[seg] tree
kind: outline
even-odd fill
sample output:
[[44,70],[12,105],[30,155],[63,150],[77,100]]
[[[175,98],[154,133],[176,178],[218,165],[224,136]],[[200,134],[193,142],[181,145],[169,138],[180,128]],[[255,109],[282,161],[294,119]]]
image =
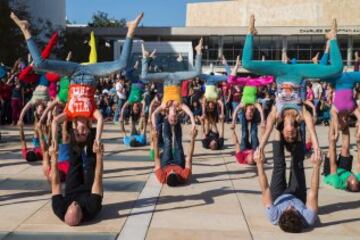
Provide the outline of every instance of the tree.
[[119,20],[111,17],[111,19],[107,13],[101,11],[97,11],[92,17],[92,21],[88,23],[89,26],[94,27],[122,27],[126,26],[126,20],[123,18]]
[[0,48],[1,46],[0,55],[0,62],[2,62],[6,65],[10,66],[21,56],[26,55],[27,50],[24,38],[22,34],[17,27],[10,18],[11,11],[15,11],[17,15],[21,18],[30,19],[30,17],[26,10],[26,6],[17,3],[13,3],[14,6],[16,6],[16,9],[11,9],[10,5],[8,0],[0,0],[0,10],[1,14],[0,19]]
[[0,62],[2,62],[6,65],[10,66],[20,57],[26,58],[28,51],[24,38],[21,32],[15,24],[10,18],[10,13],[13,11],[21,19],[26,19],[31,25],[31,31],[34,39],[39,47],[40,48],[45,45],[48,39],[54,31],[51,22],[40,19],[42,18],[35,19],[31,17],[28,11],[28,7],[25,0],[0,0],[0,13],[1,11],[0,20],[0,48],[1,46],[0,55]]

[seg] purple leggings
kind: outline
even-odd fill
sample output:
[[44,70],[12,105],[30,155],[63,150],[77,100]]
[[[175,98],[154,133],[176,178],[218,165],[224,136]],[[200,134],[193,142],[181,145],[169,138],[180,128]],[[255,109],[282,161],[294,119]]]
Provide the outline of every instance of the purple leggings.
[[354,102],[353,95],[353,90],[351,89],[343,89],[341,90],[336,90],[334,99],[333,104],[338,112],[347,111],[352,112],[355,110],[356,106]]
[[12,98],[11,101],[12,117],[12,122],[15,123],[19,120],[20,113],[21,111],[21,99],[17,98]]

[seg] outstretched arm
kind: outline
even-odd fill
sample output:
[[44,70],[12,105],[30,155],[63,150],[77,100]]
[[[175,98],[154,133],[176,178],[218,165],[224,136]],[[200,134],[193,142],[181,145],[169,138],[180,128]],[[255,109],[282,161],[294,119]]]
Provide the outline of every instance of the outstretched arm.
[[152,140],[154,151],[154,165],[155,163],[154,169],[156,170],[161,168],[161,163],[159,150],[158,143],[158,134],[156,130],[155,132],[155,128],[152,132]]
[[257,104],[256,102],[255,107],[258,111],[260,113],[261,123],[260,122],[261,127],[265,127],[265,119],[264,112],[262,107],[258,102]]
[[318,199],[319,183],[320,173],[319,175],[320,169],[320,167],[322,162],[321,158],[316,159],[313,155],[311,161],[313,164],[313,170],[311,180],[311,184],[310,191],[308,192],[306,204],[307,208],[315,212],[318,212]]
[[233,128],[235,127],[237,116],[237,114],[240,110],[241,109],[245,106],[240,102],[234,110],[233,109],[232,124]]
[[219,116],[220,120],[223,119],[225,119],[225,109],[223,101],[219,99],[217,102],[220,108],[220,114]]
[[98,109],[96,109],[93,114],[94,120],[95,118],[97,122],[96,129],[96,135],[95,142],[100,145],[101,137],[103,129],[104,124],[103,117],[101,113]]
[[152,114],[151,117],[152,125],[155,132],[156,130],[156,118],[159,113],[165,108],[164,104],[162,104],[157,108],[156,109]]
[[185,168],[187,168],[191,170],[192,168],[192,159],[194,151],[195,139],[197,135],[197,130],[195,129],[193,129],[191,133],[192,135],[191,134],[191,139],[189,145],[188,155],[185,162]]
[[148,121],[150,122],[152,128],[152,114],[154,110],[154,105],[157,100],[156,101],[156,96],[151,102],[149,108],[149,117]]
[[20,138],[21,147],[22,149],[26,149],[27,148],[26,143],[26,141],[24,131],[24,126],[23,122],[22,122],[18,124],[19,128],[19,132]]
[[67,119],[66,113],[62,113],[53,119],[51,127],[51,133],[52,139],[51,144],[54,149],[54,151],[58,151],[58,125],[68,120]]
[[267,208],[271,207],[272,203],[271,194],[269,186],[267,177],[265,172],[264,165],[265,158],[263,150],[260,150],[259,159],[258,157],[257,161],[258,179],[260,187],[262,194],[262,198],[264,206]]
[[206,114],[206,106],[207,102],[206,97],[203,97],[201,101],[202,113],[202,118],[206,119],[205,118]]
[[18,122],[23,122],[23,121],[25,114],[32,106],[33,105],[31,101],[29,101],[23,108],[20,114],[20,116]]
[[130,104],[127,100],[122,107],[121,111],[120,116],[119,122],[123,122],[124,120],[124,116],[125,108],[126,110],[129,106]]
[[310,107],[312,109],[313,117],[314,124],[316,123],[317,119],[317,114],[315,106],[311,101],[307,100],[303,101],[304,105],[306,105]]
[[181,108],[189,117],[191,121],[192,127],[193,132],[196,127],[196,125],[193,113],[192,112],[189,107],[185,104],[181,104]]
[[95,169],[94,180],[91,191],[92,194],[103,195],[103,158],[104,148],[103,144],[98,145],[98,144],[95,143],[94,148],[95,149],[93,149],[96,154],[96,165]]
[[333,138],[336,142],[337,141],[339,134],[339,121],[338,114],[334,106],[332,106],[330,110],[331,117],[331,121],[333,125],[333,131],[332,129],[333,134]]
[[240,146],[240,145],[237,134],[236,133],[236,128],[234,127],[231,132],[232,132],[232,137],[233,143],[235,147],[235,153],[239,152],[241,151]]
[[310,113],[304,109],[303,110],[304,120],[307,127],[309,131],[311,139],[313,145],[313,149],[315,156],[315,157],[320,158],[321,156],[321,152],[318,139],[317,136],[314,124],[313,119]]
[[43,136],[44,135],[42,127],[40,124],[37,124],[35,128],[38,133],[39,133],[39,137],[40,145],[43,157],[42,164],[43,172],[46,177],[48,177],[49,169],[51,169],[51,165],[49,152],[48,151],[48,147]]
[[220,130],[220,136],[219,134],[220,138],[224,138],[224,130],[225,120],[226,119],[222,118],[220,120],[220,128],[221,132]]
[[51,186],[52,194],[53,196],[61,194],[61,187],[58,169],[57,163],[58,159],[58,155],[57,148],[54,144],[52,144],[49,150],[50,155],[51,159],[51,169],[50,173],[51,177]]
[[259,147],[257,147],[261,150],[263,150],[264,149],[267,142],[273,129],[276,119],[276,108],[274,107],[273,106],[272,110],[268,116],[266,123],[265,133],[264,134],[260,141]]
[[39,122],[41,123],[45,123],[45,121],[47,117],[49,112],[52,111],[53,108],[58,104],[60,104],[60,100],[59,102],[58,98],[54,99],[51,103],[50,102],[47,106],[41,117]]
[[330,174],[336,174],[337,172],[337,168],[336,157],[337,159],[336,152],[336,140],[333,135],[334,129],[333,131],[334,125],[333,120],[331,120],[330,123],[330,128],[328,134],[328,139],[329,143],[328,148],[328,155],[330,162]]

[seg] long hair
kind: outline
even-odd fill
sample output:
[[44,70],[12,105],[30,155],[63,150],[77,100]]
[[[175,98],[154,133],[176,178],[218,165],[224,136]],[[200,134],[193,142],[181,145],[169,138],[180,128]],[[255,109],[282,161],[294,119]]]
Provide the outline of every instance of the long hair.
[[216,103],[214,103],[215,105],[214,111],[210,112],[209,102],[208,104],[207,102],[205,110],[205,114],[206,118],[210,121],[208,122],[216,123],[218,120],[218,104]]

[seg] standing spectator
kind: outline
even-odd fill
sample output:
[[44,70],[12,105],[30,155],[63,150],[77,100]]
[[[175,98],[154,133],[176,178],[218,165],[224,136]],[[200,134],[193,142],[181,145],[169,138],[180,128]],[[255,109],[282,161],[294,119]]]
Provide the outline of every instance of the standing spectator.
[[[181,95],[183,103],[185,103],[188,107],[192,106],[190,104],[189,87],[191,80],[186,80],[181,83]],[[182,120],[183,123],[185,123],[189,121],[189,118],[186,114]]]
[[191,99],[192,103],[194,101],[199,101],[201,99],[202,95],[202,86],[199,78],[197,78],[193,80],[191,86],[192,93],[191,95]]
[[200,118],[202,115],[202,108],[200,103],[198,102],[200,101],[193,101],[192,104],[191,110],[192,110],[195,120],[196,124],[201,124],[201,120]]
[[125,85],[125,79],[119,74],[117,74],[116,79],[116,85],[117,101],[116,108],[113,121],[115,122],[113,123],[118,123],[120,112],[124,103],[125,103],[126,98]]
[[314,93],[312,89],[312,85],[313,84],[309,83],[307,84],[306,99],[307,100],[313,102],[314,102]]
[[231,120],[231,101],[230,103],[231,97],[231,86],[226,82],[221,82],[221,97],[224,105],[225,111],[225,122],[229,123]]
[[104,89],[102,93],[102,95],[100,99],[99,108],[103,116],[104,120],[105,121],[111,118],[112,108],[111,109],[112,103],[112,101],[110,97],[109,92],[107,89]]
[[358,52],[357,50],[355,53],[354,71],[359,71],[360,69],[360,58]]
[[189,90],[189,86],[191,82],[191,80],[186,80],[182,82],[181,87],[181,94],[183,102],[189,107],[190,107],[190,103]]
[[323,90],[321,85],[319,81],[317,81],[312,83],[312,88],[314,97],[313,102],[315,106],[316,111],[318,111],[318,108],[319,102],[321,98]]
[[[239,85],[233,85],[231,89],[231,99],[232,111],[234,111],[240,102],[242,93],[242,91]],[[240,118],[241,120],[240,115],[242,112],[241,110],[240,113],[238,115],[238,121]],[[236,119],[234,120],[232,121],[236,123]]]
[[23,104],[24,96],[24,91],[18,78],[15,78],[15,81],[14,86],[12,90],[11,100],[12,116],[12,125],[16,125],[17,121],[18,121]]
[[12,114],[11,108],[11,104],[12,86],[6,81],[8,80],[4,77],[0,82],[0,98],[2,113],[0,121],[1,124],[10,124],[11,122],[11,112]]
[[269,94],[271,98],[275,100],[275,94],[277,90],[276,82],[274,81],[271,85],[268,91]]

